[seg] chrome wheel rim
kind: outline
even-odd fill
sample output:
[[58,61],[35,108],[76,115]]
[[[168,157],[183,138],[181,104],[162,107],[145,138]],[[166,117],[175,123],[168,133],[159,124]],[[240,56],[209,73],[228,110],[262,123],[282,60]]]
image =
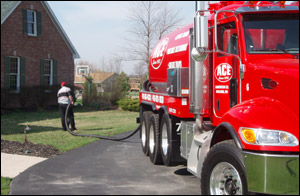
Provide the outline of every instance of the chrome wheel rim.
[[242,183],[241,178],[238,172],[235,168],[235,167],[230,164],[226,162],[221,162],[216,165],[213,170],[210,177],[210,193],[213,195],[242,195],[243,192],[242,187]]
[[162,150],[164,155],[166,156],[168,151],[168,140],[167,127],[165,123],[162,128],[162,139],[161,144]]
[[149,130],[149,148],[151,153],[153,154],[154,150],[155,143],[154,140],[154,130],[152,125]]
[[141,131],[142,137],[141,138],[143,147],[145,147],[146,143],[146,127],[145,122],[142,123],[142,127]]

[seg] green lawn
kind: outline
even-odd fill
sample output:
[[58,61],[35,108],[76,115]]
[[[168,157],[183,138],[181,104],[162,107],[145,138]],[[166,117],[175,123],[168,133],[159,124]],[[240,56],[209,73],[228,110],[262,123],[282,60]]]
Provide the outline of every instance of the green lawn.
[[[28,141],[34,143],[51,145],[59,149],[60,151],[65,152],[78,147],[88,144],[97,140],[96,138],[80,137],[73,136],[66,131],[62,131],[59,110],[51,110],[53,111],[45,110],[40,110],[33,112],[17,112],[1,115],[1,139],[15,141],[24,142],[24,127],[28,124],[31,129],[27,134]],[[88,134],[93,134],[109,136],[135,129],[137,126],[136,122],[137,112],[130,112],[118,110],[102,111],[89,110],[81,108],[74,108],[75,123],[79,133]],[[8,195],[9,193],[11,180],[13,179],[1,177],[1,195]]]
[[77,98],[76,103],[82,105],[82,99],[78,99]]
[[13,179],[1,177],[1,195],[8,195],[10,190],[10,184],[12,180]]
[[[53,111],[45,110],[41,110],[33,112],[17,112],[1,115],[1,139],[24,142],[24,127],[28,124],[31,129],[27,134],[28,141],[34,143],[51,145],[59,149],[60,151],[65,152],[98,140],[97,138],[79,137],[73,136],[66,131],[62,131],[59,111],[58,109]],[[109,135],[113,135],[135,129],[138,125],[136,122],[137,112],[130,112],[118,110],[104,111],[87,110],[82,108],[74,108],[75,123],[79,133],[88,134],[95,134],[108,136]]]

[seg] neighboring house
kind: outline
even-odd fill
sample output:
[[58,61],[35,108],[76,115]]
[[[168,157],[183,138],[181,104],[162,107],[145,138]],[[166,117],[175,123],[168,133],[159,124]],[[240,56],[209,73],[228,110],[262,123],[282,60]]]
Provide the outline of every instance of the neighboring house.
[[79,58],[79,55],[65,32],[51,9],[49,5],[46,1],[1,1],[1,88],[6,87],[17,93],[21,87],[46,86],[50,86],[58,84],[63,80],[69,85],[73,85],[74,81],[74,59]]
[[[115,88],[118,75],[119,74],[114,73],[100,72],[96,72],[94,73],[90,73],[85,76],[89,76],[88,75],[93,78],[93,82],[96,86],[97,88],[97,92],[112,92],[114,89]],[[83,89],[83,84],[84,82],[85,84],[86,78],[82,76],[81,75],[80,73],[76,71],[75,75],[75,79],[74,83],[77,88],[82,89]],[[82,65],[81,67],[80,65],[81,69],[79,68],[77,69],[78,65],[76,68],[76,70],[82,70]]]
[[128,83],[130,86],[130,91],[139,91],[140,89],[141,78],[133,76],[130,76],[128,82]]

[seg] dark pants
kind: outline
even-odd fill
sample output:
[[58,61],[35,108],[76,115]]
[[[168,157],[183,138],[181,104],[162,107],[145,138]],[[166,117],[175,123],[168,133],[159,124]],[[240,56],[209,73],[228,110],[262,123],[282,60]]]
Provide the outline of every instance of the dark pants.
[[[68,105],[66,104],[59,104],[59,110],[61,115],[61,119],[62,127],[64,130],[67,130],[65,123],[65,116],[66,110]],[[71,129],[75,129],[74,115],[73,110],[73,105],[70,105],[68,112],[68,117],[69,119],[68,126],[70,122],[71,124]]]

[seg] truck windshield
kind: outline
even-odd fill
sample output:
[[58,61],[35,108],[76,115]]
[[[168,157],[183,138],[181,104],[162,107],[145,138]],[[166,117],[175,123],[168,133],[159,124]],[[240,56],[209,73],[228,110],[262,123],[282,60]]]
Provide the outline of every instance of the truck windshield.
[[245,14],[243,17],[243,24],[245,32],[245,39],[247,52],[251,54],[258,54],[256,53],[265,54],[284,53],[299,54],[299,13],[291,14],[273,14]]

